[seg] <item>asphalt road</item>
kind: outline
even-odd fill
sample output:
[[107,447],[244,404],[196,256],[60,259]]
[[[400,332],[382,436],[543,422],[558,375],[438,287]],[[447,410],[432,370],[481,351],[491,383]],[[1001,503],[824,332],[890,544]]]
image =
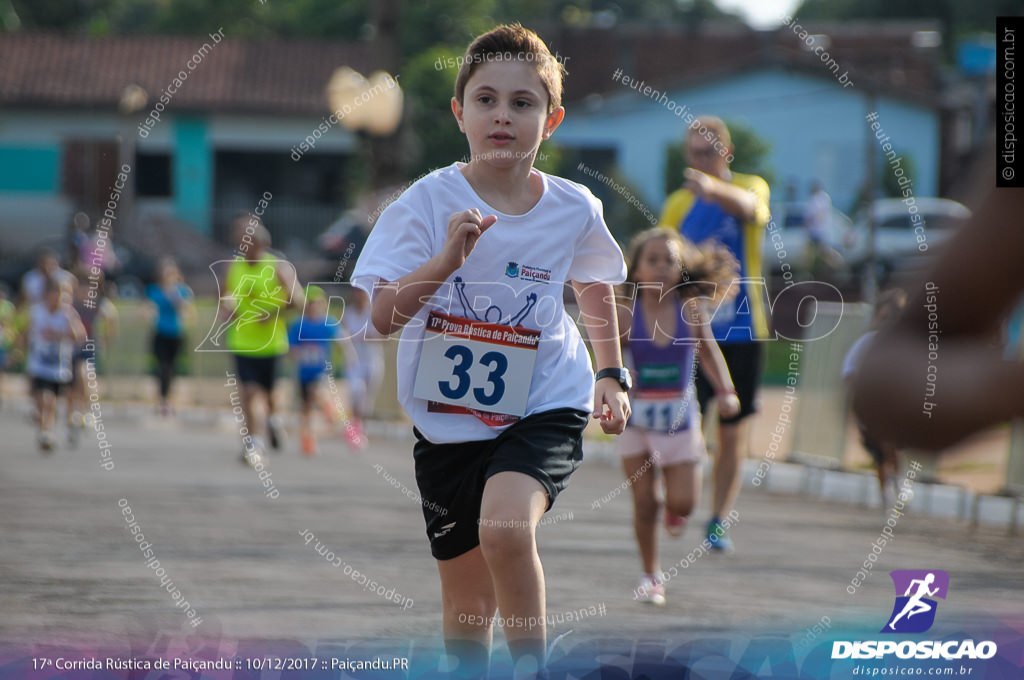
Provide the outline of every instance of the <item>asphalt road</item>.
[[[391,436],[372,436],[370,449],[356,456],[338,439],[324,443],[319,458],[303,459],[294,440],[268,463],[270,487],[237,459],[238,439],[226,411],[215,422],[197,417],[160,421],[140,408],[109,407],[105,426],[112,469],[105,469],[94,431],[88,430],[75,450],[65,445],[49,456],[39,453],[22,407],[6,403],[0,417],[0,641],[116,641],[130,635],[166,629],[237,638],[314,639],[440,639],[439,579],[425,539],[419,505],[402,490],[414,491],[409,426],[396,426]],[[619,470],[605,459],[586,460],[539,531],[551,615],[586,609],[586,619],[552,626],[553,635],[571,628],[575,635],[697,636],[724,631],[800,633],[827,616],[833,629],[879,630],[891,610],[894,595],[888,569],[942,568],[951,574],[950,597],[943,604],[942,621],[961,629],[972,620],[1018,616],[1022,608],[1024,540],[1009,540],[998,527],[969,531],[966,525],[910,514],[900,518],[870,577],[852,596],[846,589],[883,525],[879,511],[745,488],[738,505],[739,520],[731,532],[739,550],[733,555],[700,557],[669,583],[667,607],[640,606],[631,596],[640,569],[632,535],[628,493],[623,491],[606,503],[600,501],[623,483]],[[663,539],[663,569],[675,564],[700,543],[707,499],[682,540]],[[154,557],[201,623],[196,628],[150,564]],[[349,566],[391,591],[389,600],[368,590],[338,563]],[[124,512],[127,505],[152,553],[150,558],[140,549]],[[334,553],[334,564],[316,551],[317,542]]]

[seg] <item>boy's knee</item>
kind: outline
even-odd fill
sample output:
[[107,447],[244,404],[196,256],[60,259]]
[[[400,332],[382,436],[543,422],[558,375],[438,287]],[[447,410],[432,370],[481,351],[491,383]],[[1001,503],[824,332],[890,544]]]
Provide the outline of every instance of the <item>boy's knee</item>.
[[445,593],[442,598],[444,610],[450,618],[455,618],[460,624],[476,626],[487,626],[497,611],[497,602],[493,593],[481,593],[459,588],[456,592]]
[[492,565],[505,563],[510,560],[514,560],[530,553],[535,549],[534,528],[528,520],[482,518],[479,527],[479,537],[481,550],[486,561]]

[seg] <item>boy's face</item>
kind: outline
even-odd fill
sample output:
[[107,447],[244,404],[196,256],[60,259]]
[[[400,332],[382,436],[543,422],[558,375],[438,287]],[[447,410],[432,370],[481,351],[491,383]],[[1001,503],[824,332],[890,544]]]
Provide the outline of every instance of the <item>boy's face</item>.
[[478,160],[497,167],[509,167],[522,162],[531,163],[541,141],[548,138],[559,125],[564,115],[564,109],[560,107],[547,114],[548,96],[534,63],[525,59],[487,62],[477,68],[466,84],[462,105],[453,97],[452,109],[461,129],[467,136],[473,161]]

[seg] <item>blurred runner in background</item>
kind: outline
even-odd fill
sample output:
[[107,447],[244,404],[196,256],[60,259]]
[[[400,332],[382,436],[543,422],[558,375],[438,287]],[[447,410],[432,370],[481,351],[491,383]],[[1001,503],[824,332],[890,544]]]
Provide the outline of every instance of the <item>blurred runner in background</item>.
[[73,358],[72,385],[67,395],[69,415],[69,443],[75,446],[80,428],[84,428],[86,415],[89,410],[86,385],[87,361],[92,364],[90,373],[98,372],[98,354],[101,348],[105,350],[111,346],[119,331],[117,308],[105,294],[106,281],[101,271],[97,277],[90,278],[83,275],[79,277],[75,290],[73,306],[84,326],[86,337],[76,348]]
[[[741,406],[739,413],[731,416],[719,414],[719,446],[714,467],[713,514],[707,528],[707,538],[715,550],[730,551],[734,547],[720,520],[732,507],[739,492],[739,472],[742,460],[747,457],[750,444],[750,416],[758,411],[758,397],[764,354],[763,342],[768,339],[767,302],[753,281],[763,278],[762,249],[765,228],[769,220],[769,187],[761,177],[732,172],[729,167],[734,149],[728,129],[722,120],[713,116],[702,116],[693,121],[687,131],[685,154],[690,167],[685,170],[685,185],[667,198],[660,220],[661,225],[679,231],[682,236],[697,244],[712,240],[725,246],[739,262],[741,282],[735,280],[736,294],[719,306],[711,320],[711,328],[724,356],[737,391]],[[696,385],[701,410],[704,414],[715,393],[714,387],[703,374],[698,374]]]
[[174,412],[170,400],[170,392],[175,373],[177,360],[184,342],[187,326],[195,320],[195,310],[192,290],[185,284],[181,273],[174,259],[169,257],[160,260],[157,266],[157,281],[146,288],[146,296],[150,303],[153,320],[152,351],[156,364],[159,393],[158,413],[165,418]]
[[[848,387],[852,384],[859,369],[864,356],[880,331],[891,327],[901,314],[906,303],[906,293],[899,289],[891,289],[881,294],[877,301],[869,330],[856,340],[845,357],[842,368],[842,377]],[[897,448],[891,444],[872,436],[859,419],[857,423],[865,450],[870,454],[876,466],[880,492],[882,497],[882,510],[884,515],[891,508],[900,492],[899,481],[899,458]]]
[[[220,311],[222,322],[217,334],[226,333],[226,346],[235,358],[244,417],[257,449],[265,452],[264,438],[256,433],[265,430],[267,443],[277,451],[283,444],[283,428],[277,416],[273,391],[280,357],[287,354],[289,346],[284,313],[287,308],[304,305],[304,296],[292,266],[282,258],[270,252],[271,235],[259,218],[252,216],[252,244],[230,263],[223,284]],[[265,404],[265,417],[259,421],[254,406],[259,400]],[[243,445],[242,462],[252,463]]]
[[28,328],[22,338],[23,345],[28,347],[27,372],[32,382],[32,390],[38,414],[38,443],[43,452],[51,451],[56,443],[56,420],[57,398],[71,386],[74,349],[86,340],[85,328],[71,304],[63,286],[56,278],[44,279],[42,301],[34,304],[29,310],[30,318]]

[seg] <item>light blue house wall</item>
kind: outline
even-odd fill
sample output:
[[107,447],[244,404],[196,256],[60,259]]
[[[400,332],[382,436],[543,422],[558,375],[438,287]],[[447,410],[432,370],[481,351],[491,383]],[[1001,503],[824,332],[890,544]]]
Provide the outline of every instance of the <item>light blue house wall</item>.
[[[771,160],[779,185],[772,187],[774,199],[782,199],[783,183],[795,178],[801,199],[812,179],[821,179],[838,209],[849,210],[865,177],[865,143],[870,130],[864,92],[856,86],[842,88],[824,68],[821,78],[770,67],[666,94],[678,111],[715,115],[749,125],[772,146]],[[657,213],[663,201],[664,148],[682,138],[686,123],[682,113],[624,86],[619,94],[606,99],[598,108],[571,107],[552,141],[567,147],[615,148],[620,172],[634,184]],[[913,190],[917,196],[936,196],[939,173],[940,128],[937,111],[888,96],[877,98],[878,121],[899,153],[912,157],[917,172]],[[882,149],[876,147],[876,161],[881,163]]]

